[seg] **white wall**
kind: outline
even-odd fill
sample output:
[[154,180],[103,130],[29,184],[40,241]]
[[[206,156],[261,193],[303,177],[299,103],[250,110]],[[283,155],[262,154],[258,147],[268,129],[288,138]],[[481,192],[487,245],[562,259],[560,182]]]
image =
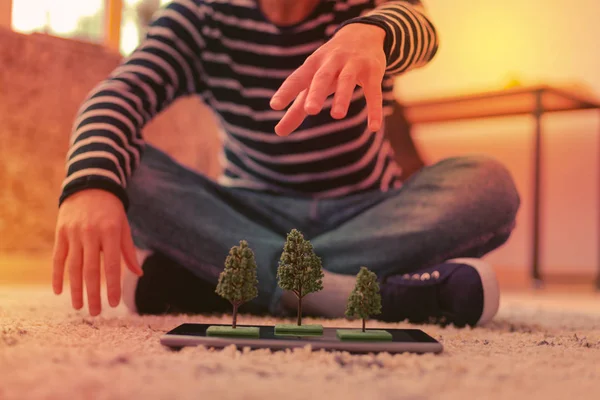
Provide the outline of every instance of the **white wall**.
[[[600,96],[600,49],[595,38],[600,37],[600,1],[596,0],[530,0],[478,0],[424,0],[441,36],[441,48],[434,62],[421,70],[412,72],[399,79],[397,93],[401,99],[410,100],[501,88],[515,76],[525,84],[541,83],[579,85],[587,92]],[[543,174],[545,188],[542,261],[546,270],[571,270],[590,271],[596,268],[598,240],[597,225],[600,220],[598,195],[600,142],[600,112],[589,111],[547,117],[544,122],[545,135],[544,152],[546,163]],[[513,174],[523,198],[523,205],[518,220],[518,227],[508,244],[488,257],[495,264],[522,269],[529,267],[531,217],[532,137],[533,121],[526,117],[442,124],[416,128],[415,136],[426,158],[432,162],[447,156],[475,152],[482,152],[497,157],[506,164]]]

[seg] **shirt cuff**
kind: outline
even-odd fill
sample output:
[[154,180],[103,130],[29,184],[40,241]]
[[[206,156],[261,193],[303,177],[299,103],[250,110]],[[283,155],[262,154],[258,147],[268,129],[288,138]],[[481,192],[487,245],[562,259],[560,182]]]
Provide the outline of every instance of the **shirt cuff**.
[[64,189],[59,199],[59,208],[67,198],[83,190],[90,189],[99,189],[107,191],[117,196],[122,203],[126,211],[129,207],[129,202],[127,194],[125,190],[122,186],[111,180],[103,177],[93,176],[86,177],[83,177],[76,179],[68,184]]

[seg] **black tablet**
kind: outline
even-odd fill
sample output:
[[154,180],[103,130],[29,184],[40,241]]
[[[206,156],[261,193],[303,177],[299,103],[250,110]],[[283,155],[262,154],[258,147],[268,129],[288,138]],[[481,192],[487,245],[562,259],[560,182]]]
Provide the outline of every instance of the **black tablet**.
[[232,345],[241,348],[281,350],[304,347],[310,345],[313,350],[342,351],[353,353],[378,353],[382,352],[393,353],[439,353],[443,351],[443,345],[420,329],[384,329],[392,335],[390,340],[383,341],[361,340],[339,340],[338,335],[338,330],[344,330],[349,328],[335,328],[325,327],[322,334],[311,336],[280,335],[275,333],[274,326],[257,326],[259,330],[258,338],[232,337],[223,337],[207,336],[206,332],[209,326],[228,326],[215,324],[197,324],[185,323],[161,336],[161,343],[168,347],[177,349],[189,346],[205,346],[209,348],[222,348]]

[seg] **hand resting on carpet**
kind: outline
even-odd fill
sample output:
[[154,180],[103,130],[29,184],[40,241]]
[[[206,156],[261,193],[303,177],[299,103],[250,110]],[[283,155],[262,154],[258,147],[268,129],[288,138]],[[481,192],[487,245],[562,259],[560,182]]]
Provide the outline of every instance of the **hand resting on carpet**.
[[56,294],[62,293],[65,268],[68,269],[73,308],[80,310],[83,306],[83,289],[85,280],[89,311],[93,317],[101,313],[101,258],[103,263],[107,286],[107,294],[110,306],[115,307],[119,304],[121,296],[121,253],[127,266],[135,274],[142,275],[142,271],[137,262],[129,225],[122,202],[114,195],[106,191],[97,189],[87,189],[73,195],[60,206],[57,222],[53,260],[53,289]]

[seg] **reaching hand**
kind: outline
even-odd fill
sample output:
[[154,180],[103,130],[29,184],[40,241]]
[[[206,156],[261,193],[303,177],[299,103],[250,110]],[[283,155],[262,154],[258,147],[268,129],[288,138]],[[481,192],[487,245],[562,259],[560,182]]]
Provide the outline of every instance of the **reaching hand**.
[[121,201],[111,193],[101,190],[89,189],[75,194],[64,202],[59,211],[56,234],[53,262],[53,289],[56,294],[62,293],[65,265],[69,272],[72,302],[73,308],[80,310],[83,306],[83,284],[85,280],[89,311],[93,317],[101,313],[101,252],[104,266],[109,304],[114,308],[119,304],[121,296],[121,253],[129,269],[137,275],[141,275],[142,271],[137,262],[128,222]]
[[333,38],[308,57],[304,64],[290,75],[271,99],[271,107],[276,110],[283,110],[293,101],[292,105],[276,127],[275,132],[281,136],[286,136],[298,128],[307,115],[316,115],[321,111],[328,96],[335,92],[330,115],[337,120],[346,116],[354,89],[358,85],[363,88],[368,108],[369,129],[373,131],[380,129],[382,121],[382,93],[381,86],[386,67],[386,58],[383,47],[386,32],[379,27],[357,23],[346,26],[338,31]]

